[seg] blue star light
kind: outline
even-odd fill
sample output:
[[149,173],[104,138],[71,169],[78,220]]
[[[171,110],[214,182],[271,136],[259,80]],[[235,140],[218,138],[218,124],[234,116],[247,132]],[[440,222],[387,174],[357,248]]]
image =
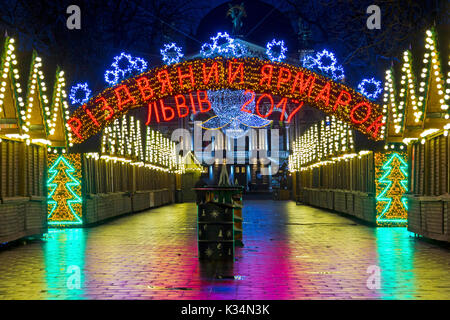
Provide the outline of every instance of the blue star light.
[[383,89],[382,88],[381,81],[380,81],[373,78],[369,79],[364,79],[359,83],[358,88],[361,94],[365,96],[370,99],[377,99],[381,93]]
[[168,65],[174,64],[179,62],[180,60],[184,55],[181,51],[182,51],[182,47],[177,47],[175,43],[171,43],[169,44],[165,44],[163,49],[160,49],[161,54],[163,57],[163,61]]
[[72,86],[71,89],[69,96],[72,105],[81,105],[85,103],[90,100],[89,99],[91,94],[91,90],[88,88],[88,84],[87,83],[81,84],[83,83],[80,83],[75,86]]
[[285,47],[284,42],[283,40],[277,41],[274,38],[272,41],[267,43],[266,48],[267,48],[266,53],[271,61],[273,61],[280,62],[286,58],[285,52],[286,53],[287,52],[287,48]]

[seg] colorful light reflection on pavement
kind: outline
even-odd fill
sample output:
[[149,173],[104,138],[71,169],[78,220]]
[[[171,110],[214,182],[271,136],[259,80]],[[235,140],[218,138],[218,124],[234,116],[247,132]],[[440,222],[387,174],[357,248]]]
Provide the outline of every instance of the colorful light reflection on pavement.
[[[117,219],[97,227],[86,229],[52,229],[44,239],[22,246],[13,246],[0,251],[0,299],[450,299],[450,251],[446,248],[416,239],[404,228],[374,228],[362,225],[342,216],[307,206],[297,206],[292,202],[247,200],[244,204],[244,248],[237,248],[235,263],[200,263],[197,258],[196,229],[196,204],[178,204],[159,208]],[[365,272],[371,264],[381,268],[381,289],[368,289],[366,285],[369,274]],[[67,286],[69,266],[78,266],[81,271],[80,289],[71,289]]]

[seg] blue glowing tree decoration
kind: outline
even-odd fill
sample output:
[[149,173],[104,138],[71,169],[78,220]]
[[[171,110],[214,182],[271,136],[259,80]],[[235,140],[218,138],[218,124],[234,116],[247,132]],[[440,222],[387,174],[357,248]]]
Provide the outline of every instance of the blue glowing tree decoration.
[[323,52],[319,52],[315,55],[309,55],[304,57],[302,63],[305,68],[316,71],[326,76],[331,78],[336,81],[341,80],[345,77],[344,69],[342,65],[338,64],[335,54],[326,50],[321,51]]
[[210,38],[211,42],[209,43],[204,43],[201,48],[200,53],[204,58],[208,58],[217,56],[230,57],[243,57],[248,55],[248,51],[246,46],[241,43],[237,42],[234,38],[230,37],[228,33],[224,32],[220,32],[215,36]]
[[69,98],[71,102],[72,105],[82,105],[88,101],[89,101],[90,95],[91,95],[91,91],[88,87],[87,83],[81,84],[83,83],[79,83],[78,85],[72,86],[70,91]]
[[267,43],[266,48],[266,53],[270,60],[273,61],[280,62],[286,58],[285,52],[286,53],[287,52],[287,48],[285,47],[284,42],[283,40],[278,41],[274,39],[272,41]]
[[104,77],[105,81],[111,86],[117,84],[118,82],[131,76],[137,74],[144,72],[147,68],[148,64],[145,60],[139,57],[133,57],[129,54],[122,52],[119,56],[114,57],[114,61],[111,65],[112,69],[105,72]]
[[249,128],[262,128],[272,123],[272,121],[261,117],[253,113],[255,108],[255,103],[254,99],[246,107],[251,113],[246,112],[241,110],[243,104],[249,100],[244,90],[236,90],[222,89],[224,90],[208,91],[208,97],[212,108],[216,115],[210,118],[201,124],[202,129],[215,130],[222,129],[227,136],[234,138],[238,138],[246,134]]
[[180,59],[185,55],[182,52],[182,48],[177,46],[176,45],[175,43],[171,43],[169,44],[165,44],[163,49],[160,49],[161,54],[163,57],[163,61],[168,65],[179,63]]
[[365,96],[370,99],[377,99],[383,90],[382,87],[381,81],[372,78],[370,79],[364,79],[360,82],[358,86],[358,91]]

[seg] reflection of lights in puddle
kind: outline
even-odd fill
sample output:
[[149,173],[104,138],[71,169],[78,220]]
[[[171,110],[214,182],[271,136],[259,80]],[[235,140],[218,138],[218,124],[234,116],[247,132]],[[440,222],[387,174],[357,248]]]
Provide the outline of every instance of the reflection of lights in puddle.
[[342,272],[336,271],[309,271],[311,272],[307,272],[305,273],[312,274],[337,274]]
[[215,278],[222,280],[244,280],[245,278],[245,276],[235,275],[235,276],[219,275]]
[[153,290],[179,290],[184,291],[193,290],[192,288],[180,287],[164,287],[152,286],[148,285],[147,288]]

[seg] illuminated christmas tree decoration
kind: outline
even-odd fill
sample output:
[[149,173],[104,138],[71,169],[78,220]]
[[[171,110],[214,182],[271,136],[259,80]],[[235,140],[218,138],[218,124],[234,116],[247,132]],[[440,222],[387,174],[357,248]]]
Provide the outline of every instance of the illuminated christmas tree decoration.
[[377,225],[382,226],[405,226],[407,222],[407,214],[408,208],[405,194],[408,190],[408,175],[407,154],[393,151],[392,152],[380,153],[375,153],[375,168],[377,211]]
[[80,83],[75,86],[72,86],[69,96],[72,105],[81,105],[85,103],[90,100],[91,91],[88,87],[87,83]]
[[284,42],[283,40],[278,41],[275,39],[271,40],[273,41],[267,43],[266,48],[266,53],[270,60],[273,61],[279,62],[283,61],[286,57],[285,53],[287,52],[287,48],[285,47]]
[[119,79],[119,73],[115,70],[107,70],[105,73],[104,78],[107,83],[111,86],[112,86],[118,83]]
[[80,225],[83,223],[82,218],[82,206],[81,183],[81,154],[60,155],[48,154],[49,171],[49,177],[47,182],[48,192],[47,202],[48,204],[48,224],[54,226]]
[[383,89],[382,88],[381,81],[380,81],[373,78],[369,79],[363,79],[358,86],[358,90],[364,95],[370,99],[377,99],[378,97],[381,93]]
[[117,73],[118,73],[120,77],[125,77],[131,74],[133,70],[135,67],[135,62],[131,55],[130,55],[123,52],[118,56],[114,57],[114,61],[112,64],[112,66]]
[[179,63],[180,59],[185,55],[182,52],[182,48],[177,46],[176,45],[175,43],[172,43],[168,44],[164,44],[164,48],[160,50],[161,54],[163,57],[163,61],[168,65]]

